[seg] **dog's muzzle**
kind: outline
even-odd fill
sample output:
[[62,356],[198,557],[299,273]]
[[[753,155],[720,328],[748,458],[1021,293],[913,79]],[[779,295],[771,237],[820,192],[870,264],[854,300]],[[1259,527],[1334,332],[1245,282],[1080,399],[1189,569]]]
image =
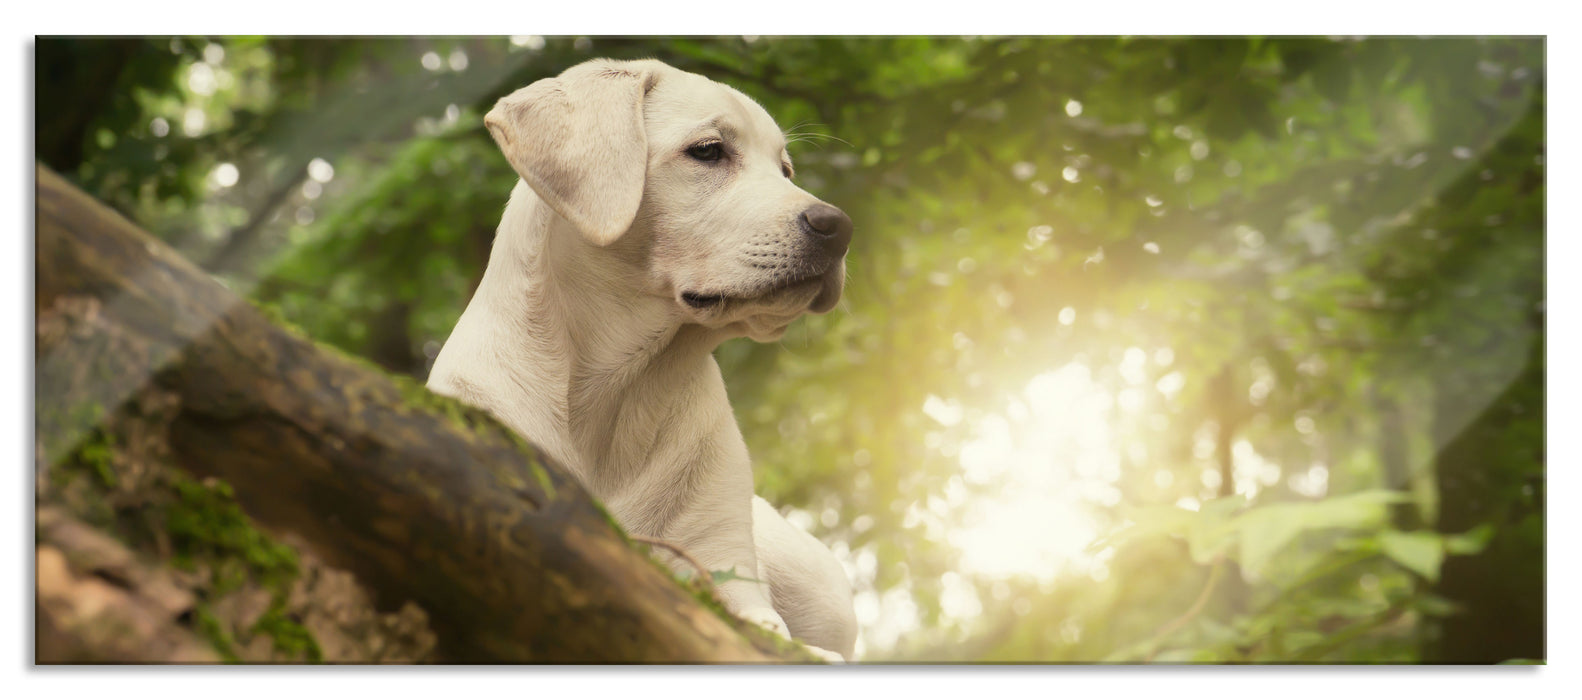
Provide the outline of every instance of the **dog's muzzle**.
[[712,291],[690,290],[681,292],[678,299],[693,310],[704,312],[724,308],[729,302],[770,300],[798,289],[809,291],[816,285],[817,289],[804,308],[813,313],[826,313],[838,302],[844,280],[844,257],[849,247],[854,228],[852,220],[842,210],[821,202],[808,207],[797,216],[796,223],[804,239],[799,256],[800,261],[793,264],[794,273],[783,267],[774,269],[775,277],[752,289],[725,293]]

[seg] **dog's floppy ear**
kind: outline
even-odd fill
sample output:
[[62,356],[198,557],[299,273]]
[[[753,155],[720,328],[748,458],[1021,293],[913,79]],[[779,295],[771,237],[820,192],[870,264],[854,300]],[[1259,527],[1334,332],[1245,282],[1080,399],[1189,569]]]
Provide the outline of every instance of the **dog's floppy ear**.
[[556,78],[543,79],[501,98],[483,120],[486,126],[517,174],[555,211],[579,229],[590,242],[601,247],[614,242],[631,227],[642,199],[648,155],[643,113],[643,98],[658,76],[648,63],[594,60],[569,69]]

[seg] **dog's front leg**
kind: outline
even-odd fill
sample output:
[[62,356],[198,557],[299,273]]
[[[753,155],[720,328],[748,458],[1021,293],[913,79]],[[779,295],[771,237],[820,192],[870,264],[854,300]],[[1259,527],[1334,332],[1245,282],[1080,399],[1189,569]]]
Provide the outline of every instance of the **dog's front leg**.
[[[740,618],[758,625],[788,639],[793,638],[783,617],[773,608],[768,581],[761,578],[763,570],[754,565],[749,578],[736,578],[725,581],[716,586],[716,592],[728,610]],[[841,654],[802,642],[804,648],[817,657],[829,663],[844,663],[845,659]],[[711,571],[730,570],[718,568],[705,564]],[[745,575],[737,568],[738,576]]]
[[692,555],[706,571],[700,573],[713,580],[716,574],[725,574],[715,586],[716,593],[727,609],[733,614],[789,638],[789,629],[782,617],[773,607],[768,583],[762,579],[752,534],[749,492],[737,507],[736,499],[712,504],[701,513],[688,513],[699,521],[712,523],[712,527],[683,527],[680,531],[689,535],[679,538],[678,544]]
[[789,638],[789,629],[781,615],[774,608],[768,583],[763,580],[758,563],[753,528],[752,501],[752,476],[746,449],[728,413],[723,413],[702,448],[690,451],[705,458],[690,467],[706,475],[692,482],[706,487],[678,497],[687,506],[666,523],[656,535],[685,550],[696,561],[688,563],[707,569],[700,574],[711,579],[723,578],[714,586],[720,600],[731,613]]
[[[758,565],[749,500],[738,514],[736,507],[714,512],[713,517],[703,516],[719,526],[711,530],[690,529],[696,534],[681,543],[706,571],[702,574],[713,579],[716,572],[730,572],[731,576],[715,585],[715,591],[728,611],[740,618],[758,625],[788,639],[793,639],[788,625],[773,605],[770,588],[764,569]],[[841,654],[804,643],[805,648],[815,656],[831,663],[842,663],[846,660]],[[728,503],[717,503],[715,507],[734,505],[734,499]]]
[[[748,452],[725,397],[724,386],[716,367],[703,386],[700,397],[686,404],[690,410],[689,421],[676,421],[668,434],[676,436],[697,436],[693,439],[679,439],[649,453],[651,485],[640,492],[646,497],[635,501],[646,505],[654,517],[621,519],[636,531],[665,540],[685,550],[712,581],[717,573],[726,573],[714,588],[728,612],[788,638],[793,638],[784,617],[774,606],[771,590],[759,561],[754,531],[752,471]],[[653,504],[667,501],[676,509],[667,511],[653,509]],[[815,651],[816,655],[838,662],[839,654]],[[669,498],[657,501],[651,495],[665,492]]]

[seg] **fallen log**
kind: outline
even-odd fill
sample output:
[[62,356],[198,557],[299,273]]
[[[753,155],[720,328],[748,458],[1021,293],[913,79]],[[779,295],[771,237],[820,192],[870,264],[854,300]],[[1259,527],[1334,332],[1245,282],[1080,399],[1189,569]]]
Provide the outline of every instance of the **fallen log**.
[[[618,662],[657,663],[810,661],[805,651],[723,613],[708,595],[689,590],[633,545],[572,476],[486,414],[423,389],[284,329],[157,240],[40,164],[37,176],[35,404],[39,477],[72,452],[105,416],[149,388],[172,398],[161,433],[172,467],[228,483],[243,511],[265,530],[304,543],[313,555],[354,574],[383,606],[393,609],[411,600],[426,610],[438,643],[438,658],[452,662]],[[92,322],[63,330],[43,319],[68,306]]]

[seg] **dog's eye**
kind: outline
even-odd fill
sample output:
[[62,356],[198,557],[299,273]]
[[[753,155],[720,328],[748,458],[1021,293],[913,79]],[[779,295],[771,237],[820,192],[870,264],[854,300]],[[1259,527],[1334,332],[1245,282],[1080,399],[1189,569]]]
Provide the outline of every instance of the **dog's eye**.
[[705,162],[714,162],[720,160],[724,155],[723,145],[719,142],[711,142],[691,146],[686,152],[689,156],[697,160]]

